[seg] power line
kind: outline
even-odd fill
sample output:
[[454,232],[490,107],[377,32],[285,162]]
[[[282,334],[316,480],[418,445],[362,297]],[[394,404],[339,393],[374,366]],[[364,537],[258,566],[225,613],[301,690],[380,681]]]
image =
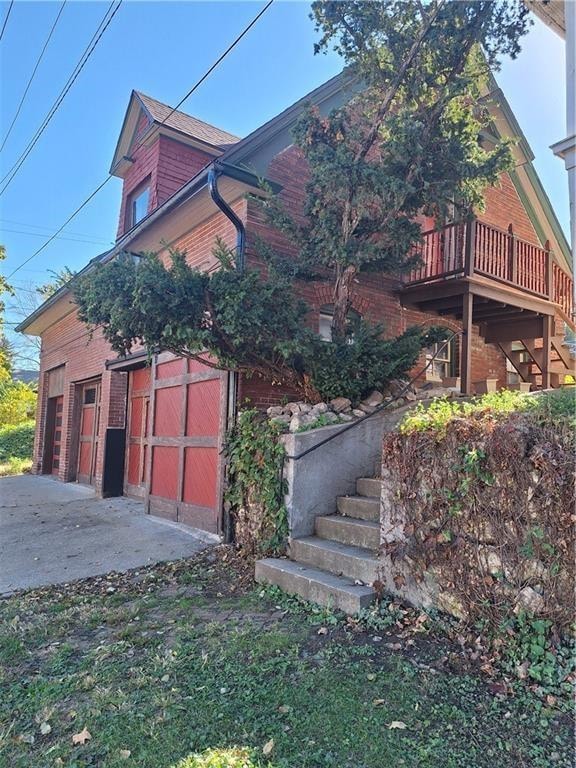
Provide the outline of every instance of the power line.
[[95,49],[104,33],[118,11],[123,1],[119,0],[111,15],[109,15],[116,0],[112,1],[90,42],[85,50],[63,89],[58,97],[41,125],[38,129],[26,148],[12,167],[4,177],[0,180],[0,184],[5,184],[0,191],[0,196],[3,194],[23,164],[55,114]]
[[[109,241],[99,240],[68,237],[61,235],[57,235],[55,238],[71,242],[109,246],[113,245],[113,242]],[[16,234],[20,234],[38,237],[46,237],[46,233],[32,232],[1,227],[0,232],[7,232]]]
[[11,0],[0,32],[0,41],[2,40],[7,24],[10,14],[15,0]]
[[15,123],[19,115],[38,68],[40,64],[55,29],[66,4],[67,0],[63,0],[62,4],[59,10],[55,20],[49,32],[48,36],[40,53],[22,96],[13,119],[5,136],[0,147],[0,152],[2,151],[11,133]]
[[[160,123],[160,125],[164,124],[168,119],[194,92],[199,86],[234,48],[268,9],[273,4],[274,0],[269,0],[266,4],[260,11],[219,57],[216,61],[169,113]],[[28,263],[43,251],[62,231],[75,217],[95,196],[113,177],[110,174],[76,209],[56,232],[38,249],[13,270],[8,276],[9,279]],[[142,144],[138,142],[132,150],[134,152]]]
[[[26,227],[39,230],[48,230],[44,234],[45,237],[52,233],[54,227],[43,225],[33,224],[17,220],[13,220],[0,217],[0,221],[9,224]],[[102,240],[104,243],[109,241],[103,241],[103,238],[99,238],[98,235],[68,231],[66,235],[77,237],[87,238],[93,240]],[[3,229],[0,225],[0,231]]]

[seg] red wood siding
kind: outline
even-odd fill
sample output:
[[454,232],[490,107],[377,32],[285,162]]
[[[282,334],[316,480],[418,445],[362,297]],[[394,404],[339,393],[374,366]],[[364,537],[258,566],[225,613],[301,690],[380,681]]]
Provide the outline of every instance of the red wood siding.
[[153,211],[192,178],[213,159],[210,154],[160,135],[151,144],[138,146],[131,154],[133,162],[124,176],[117,237],[119,237],[132,226],[127,216],[127,202],[132,192],[147,179],[150,179],[149,212]]

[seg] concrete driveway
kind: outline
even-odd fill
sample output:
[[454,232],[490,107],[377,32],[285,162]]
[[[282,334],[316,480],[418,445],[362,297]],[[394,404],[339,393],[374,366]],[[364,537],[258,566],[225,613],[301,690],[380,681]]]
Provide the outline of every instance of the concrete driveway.
[[195,531],[180,524],[162,520],[144,513],[142,503],[128,498],[98,499],[90,488],[72,483],[67,485],[49,477],[25,475],[0,479],[0,594],[7,594],[15,590],[71,581],[76,579],[139,567],[189,556],[217,541],[215,537]]

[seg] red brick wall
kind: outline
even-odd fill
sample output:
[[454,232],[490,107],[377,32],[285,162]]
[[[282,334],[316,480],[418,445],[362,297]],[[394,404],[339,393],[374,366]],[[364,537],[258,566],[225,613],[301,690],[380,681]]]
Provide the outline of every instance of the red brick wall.
[[[216,238],[220,237],[229,248],[234,248],[236,244],[236,230],[233,224],[223,213],[216,209],[214,214],[197,226],[193,228],[188,232],[184,233],[171,244],[172,248],[186,252],[188,263],[203,271],[213,271],[218,265],[217,261],[212,254],[216,242]],[[242,220],[246,220],[247,200],[241,199],[232,203],[231,207]],[[159,252],[162,257],[167,256],[167,251]]]
[[[124,428],[126,415],[126,374],[105,370],[105,361],[117,356],[97,330],[91,338],[85,325],[78,320],[76,313],[72,312],[44,332],[42,339],[41,366],[39,378],[40,386],[38,405],[36,443],[34,453],[34,473],[42,472],[47,401],[47,371],[65,364],[64,407],[62,430],[63,434],[58,477],[65,481],[75,480],[76,470],[76,446],[78,430],[78,408],[75,404],[76,383],[99,377],[101,382],[100,434],[103,440],[106,428]],[[187,252],[189,262],[201,269],[210,270],[216,268],[216,261],[212,255],[216,237],[220,237],[231,247],[235,246],[236,230],[229,220],[219,210],[214,215],[178,239],[172,246]],[[104,453],[101,449],[97,463],[97,489],[101,487]],[[245,219],[246,213],[246,200],[240,199],[232,205],[238,215]]]
[[117,236],[119,237],[131,228],[127,208],[128,198],[139,186],[149,179],[150,185],[149,213],[163,203],[212,160],[211,156],[200,150],[180,143],[164,136],[159,136],[149,145],[141,145],[130,154],[134,162],[128,168],[124,178]]
[[96,489],[100,490],[104,457],[104,440],[107,427],[123,428],[126,414],[126,374],[105,370],[105,360],[116,356],[98,330],[91,337],[85,325],[78,320],[77,313],[73,312],[46,330],[42,338],[41,364],[39,379],[40,389],[39,393],[33,471],[38,474],[43,471],[42,463],[43,459],[47,397],[48,371],[61,365],[65,365],[64,389],[64,404],[62,430],[63,435],[58,476],[63,481],[75,480],[79,410],[75,403],[77,383],[98,377],[101,382],[100,434],[102,447],[98,455],[96,471]]
[[512,223],[515,233],[518,237],[534,244],[543,245],[540,241],[511,179],[508,174],[502,174],[499,186],[487,188],[484,193],[485,203],[485,211],[478,214],[478,218],[486,223],[504,230]]
[[[400,304],[397,281],[383,275],[363,274],[358,279],[354,288],[353,307],[370,322],[383,324],[387,336],[398,335],[414,324],[442,325],[440,316],[403,308]],[[270,164],[267,176],[282,186],[281,198],[287,210],[295,217],[301,216],[305,195],[306,163],[299,150],[292,146],[279,153]],[[514,221],[518,236],[538,242],[534,230],[509,177],[504,175],[501,187],[487,190],[485,211],[479,218],[498,227],[507,228],[509,221]],[[505,359],[497,347],[485,344],[475,326],[472,341],[472,381],[497,377],[500,387],[506,384]],[[259,264],[255,250],[256,237],[264,239],[276,249],[289,255],[294,252],[294,246],[285,238],[267,225],[260,209],[253,202],[249,202],[247,213],[248,244],[247,251],[248,263],[254,266]],[[250,401],[256,407],[263,408],[294,398],[295,393],[287,388],[272,386],[256,377],[242,380],[240,387],[241,399]],[[298,289],[310,308],[309,322],[312,327],[318,327],[319,306],[332,303],[331,286],[319,283],[302,283]],[[423,368],[425,363],[423,355],[412,374]]]

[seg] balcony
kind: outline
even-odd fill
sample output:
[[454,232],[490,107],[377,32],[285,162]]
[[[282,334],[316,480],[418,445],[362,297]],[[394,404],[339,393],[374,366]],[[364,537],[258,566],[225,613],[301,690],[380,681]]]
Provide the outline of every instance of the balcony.
[[471,327],[477,326],[485,342],[497,345],[514,366],[515,361],[510,353],[513,342],[520,342],[538,372],[538,384],[545,388],[555,381],[562,381],[563,373],[573,371],[572,362],[563,346],[565,324],[574,329],[573,281],[571,276],[557,264],[550,249],[533,244],[516,236],[513,231],[502,230],[475,219],[450,224],[441,229],[425,232],[419,250],[420,264],[404,278],[400,292],[403,305],[415,307],[425,313],[451,317],[462,323],[461,370],[462,390],[471,392]]
[[466,222],[459,222],[448,225],[442,229],[425,232],[423,244],[420,249],[421,265],[412,271],[405,281],[405,287],[409,288],[462,278],[485,278],[513,290],[556,304],[570,323],[573,317],[573,286],[572,277],[558,266],[550,249],[540,247],[519,238],[511,231],[502,230],[473,219]]

